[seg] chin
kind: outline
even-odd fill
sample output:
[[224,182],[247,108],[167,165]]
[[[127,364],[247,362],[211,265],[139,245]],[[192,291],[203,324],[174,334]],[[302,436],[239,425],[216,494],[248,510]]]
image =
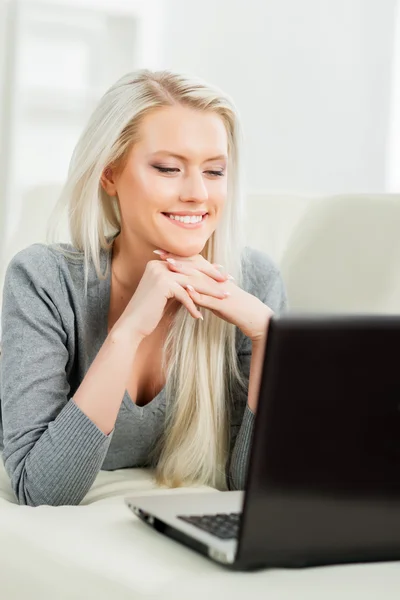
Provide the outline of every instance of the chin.
[[192,246],[175,244],[170,244],[164,249],[172,254],[173,254],[187,258],[201,253],[205,246],[205,243],[198,244],[193,244]]

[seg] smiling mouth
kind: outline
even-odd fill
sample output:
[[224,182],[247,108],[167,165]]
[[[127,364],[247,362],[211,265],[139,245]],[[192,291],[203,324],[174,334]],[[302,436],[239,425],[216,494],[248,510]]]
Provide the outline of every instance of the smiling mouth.
[[161,213],[170,223],[171,225],[180,227],[186,229],[194,229],[201,228],[208,217],[208,212],[201,215],[186,215],[182,216],[178,215],[174,215],[170,213]]
[[161,213],[166,217],[173,221],[185,224],[195,224],[200,223],[207,217],[208,213],[205,213],[197,215],[189,215],[191,214],[183,215],[179,215],[172,213]]

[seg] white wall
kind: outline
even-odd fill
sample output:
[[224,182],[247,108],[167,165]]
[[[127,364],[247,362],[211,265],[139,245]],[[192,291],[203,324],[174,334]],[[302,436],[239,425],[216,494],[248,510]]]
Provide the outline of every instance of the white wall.
[[[5,82],[4,78],[6,67],[6,7],[5,0],[0,0],[0,140],[4,138],[5,123],[6,117],[4,108],[5,88]],[[5,148],[0,143],[0,232],[3,232],[4,212],[4,199],[2,195],[2,186],[1,181],[4,175],[3,168]]]
[[247,162],[248,184],[251,191],[340,192],[385,191],[388,156],[389,110],[396,0],[203,0],[199,3],[186,0],[165,0],[165,16],[163,67],[193,72],[219,85],[233,96],[242,114],[247,143]]
[[0,259],[5,263],[19,249],[35,241],[41,241],[45,238],[46,224],[65,178],[73,149],[92,109],[106,89],[125,73],[139,67],[157,68],[159,45],[158,27],[163,15],[159,0],[45,0],[8,0],[7,42],[4,33],[4,0],[0,0],[0,128]]
[[[400,91],[398,73],[400,69],[400,44],[394,52],[395,10],[400,0],[201,0],[51,0],[51,5],[62,4],[81,10],[102,7],[113,12],[141,12],[140,27],[128,30],[127,39],[137,40],[134,54],[124,44],[111,45],[109,36],[104,36],[103,51],[95,54],[95,68],[88,72],[98,75],[110,57],[114,57],[106,71],[114,81],[126,70],[144,66],[188,71],[203,76],[230,92],[241,110],[246,137],[248,189],[250,193],[249,216],[256,220],[262,199],[279,191],[297,199],[300,195],[394,191],[400,183],[399,174]],[[7,258],[17,249],[42,238],[50,206],[56,198],[53,185],[60,185],[67,168],[72,148],[85,119],[79,112],[72,127],[59,106],[45,93],[47,107],[39,107],[40,117],[30,111],[32,129],[24,127],[24,110],[17,111],[18,106],[35,100],[30,90],[16,84],[5,88],[14,92],[5,120],[11,132],[11,147],[5,145],[1,130],[1,118],[4,107],[4,90],[0,89],[0,151],[10,159],[9,164],[0,158],[0,263],[7,264]],[[23,79],[28,69],[35,82],[48,61],[33,60],[32,53],[25,52],[31,62],[14,74],[14,80]],[[4,36],[2,14],[4,0],[0,0],[0,86],[4,84],[2,69]],[[277,201],[275,214],[270,206],[272,220],[282,222],[286,218]],[[27,33],[20,29],[17,47],[29,46]],[[74,99],[71,88],[61,98],[67,104]],[[54,147],[47,143],[44,134],[50,129]],[[52,45],[50,32],[39,39]],[[8,178],[10,190],[7,197],[2,190]],[[277,227],[274,244],[281,244]],[[68,129],[54,125],[61,119]],[[289,210],[287,203],[281,202],[283,211]],[[389,126],[389,116],[398,129]],[[129,27],[129,20],[123,19],[124,28]],[[298,209],[291,208],[290,219]],[[34,211],[36,219],[31,218],[29,210]],[[46,52],[50,59],[56,52]],[[36,0],[24,0],[32,5]]]
[[388,187],[390,191],[395,192],[400,190],[400,0],[398,0],[395,34],[395,40],[392,65],[392,84],[391,97],[390,120],[390,127],[388,143],[388,152],[389,160],[387,166],[387,175]]

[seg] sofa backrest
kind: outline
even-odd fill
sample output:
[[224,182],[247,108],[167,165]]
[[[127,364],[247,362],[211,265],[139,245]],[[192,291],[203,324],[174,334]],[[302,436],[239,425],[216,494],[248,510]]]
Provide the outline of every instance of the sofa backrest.
[[400,313],[400,195],[383,195],[344,195],[324,198],[311,202],[297,222],[287,239],[279,261],[292,309],[319,312]]

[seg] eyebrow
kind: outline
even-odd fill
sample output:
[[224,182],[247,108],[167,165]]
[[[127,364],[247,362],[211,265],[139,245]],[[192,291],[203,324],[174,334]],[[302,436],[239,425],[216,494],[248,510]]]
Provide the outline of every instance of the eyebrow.
[[[177,159],[182,160],[187,162],[188,158],[184,156],[179,154],[173,153],[169,151],[164,150],[158,151],[157,151],[152,154],[164,154]],[[219,160],[226,160],[229,158],[224,154],[220,154],[220,155],[213,157],[209,158],[202,162],[207,162]]]

